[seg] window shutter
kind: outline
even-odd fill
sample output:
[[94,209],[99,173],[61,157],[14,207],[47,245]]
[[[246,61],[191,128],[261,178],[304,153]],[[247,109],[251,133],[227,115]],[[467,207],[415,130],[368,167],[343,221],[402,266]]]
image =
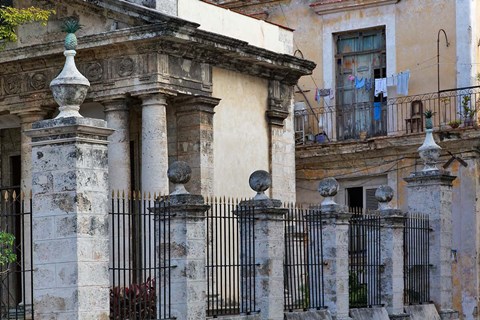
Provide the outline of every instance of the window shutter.
[[375,197],[376,188],[372,188],[370,189],[366,189],[366,207],[364,207],[368,210],[377,210],[378,208],[378,202],[376,198]]

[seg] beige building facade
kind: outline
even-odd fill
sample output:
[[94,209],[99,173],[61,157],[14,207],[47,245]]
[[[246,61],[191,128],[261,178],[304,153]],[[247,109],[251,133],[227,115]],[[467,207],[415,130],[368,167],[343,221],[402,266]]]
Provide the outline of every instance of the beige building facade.
[[[374,0],[308,1],[302,0],[249,2],[224,0],[215,2],[226,8],[294,29],[294,49],[297,56],[317,62],[317,66],[312,75],[301,79],[295,88],[296,174],[297,202],[318,204],[317,185],[320,179],[334,176],[340,183],[340,190],[336,198],[339,203],[366,209],[376,209],[375,191],[378,186],[388,183],[395,191],[394,204],[400,209],[407,210],[406,176],[421,169],[417,150],[424,138],[423,112],[430,109],[434,112],[435,139],[443,149],[439,165],[456,176],[453,192],[453,230],[454,248],[452,252],[454,305],[463,319],[479,319],[480,269],[478,250],[480,241],[479,199],[480,193],[479,171],[480,167],[478,120],[480,106],[478,80],[480,61],[480,24],[477,18],[480,13],[480,2],[472,0],[461,1],[449,0]],[[385,92],[375,96],[375,92],[361,85],[357,88],[357,81],[394,78],[409,72],[408,90],[398,93],[398,86],[387,86]],[[460,127],[453,130],[449,124],[454,120],[461,121]],[[468,118],[466,107],[473,110]]]

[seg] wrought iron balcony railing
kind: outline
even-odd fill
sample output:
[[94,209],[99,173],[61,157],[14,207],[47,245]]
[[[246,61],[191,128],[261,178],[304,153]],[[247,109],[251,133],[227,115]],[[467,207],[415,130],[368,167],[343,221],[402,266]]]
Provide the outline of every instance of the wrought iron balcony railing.
[[345,105],[323,106],[316,108],[295,108],[295,137],[297,145],[320,143],[349,140],[360,140],[380,136],[396,136],[410,134],[424,131],[424,112],[430,109],[433,113],[434,130],[445,130],[458,127],[465,128],[474,126],[478,123],[480,110],[480,86],[443,90],[438,93],[432,93],[395,98],[391,98],[383,102],[365,102]]

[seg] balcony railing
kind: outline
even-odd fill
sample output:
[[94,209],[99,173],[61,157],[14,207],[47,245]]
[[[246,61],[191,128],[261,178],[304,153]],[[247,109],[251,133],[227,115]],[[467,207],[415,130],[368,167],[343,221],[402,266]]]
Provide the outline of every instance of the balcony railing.
[[480,86],[444,90],[433,93],[395,98],[391,98],[383,102],[366,102],[344,105],[297,109],[295,111],[295,137],[297,145],[349,140],[364,140],[368,138],[380,136],[395,136],[415,133],[424,131],[424,112],[431,109],[434,113],[433,120],[435,130],[442,130],[455,127],[454,121],[462,128],[476,125],[480,109]]

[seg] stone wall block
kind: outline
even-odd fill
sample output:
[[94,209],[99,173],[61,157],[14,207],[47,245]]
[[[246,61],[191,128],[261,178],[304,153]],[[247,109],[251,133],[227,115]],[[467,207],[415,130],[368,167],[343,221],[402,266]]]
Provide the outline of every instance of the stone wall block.
[[54,240],[41,240],[34,242],[33,253],[33,257],[35,264],[38,268],[43,263],[54,263],[68,261],[75,261],[77,256],[76,255],[76,243],[75,239],[56,239]]
[[55,217],[39,217],[36,221],[36,222],[32,227],[33,240],[44,240],[53,239],[55,234]]
[[54,187],[53,176],[51,172],[36,172],[32,174],[32,182],[36,185],[37,191],[40,194],[50,193],[53,191]]

